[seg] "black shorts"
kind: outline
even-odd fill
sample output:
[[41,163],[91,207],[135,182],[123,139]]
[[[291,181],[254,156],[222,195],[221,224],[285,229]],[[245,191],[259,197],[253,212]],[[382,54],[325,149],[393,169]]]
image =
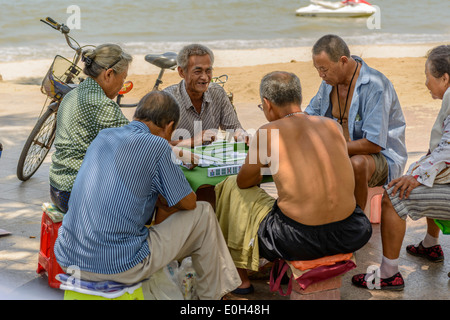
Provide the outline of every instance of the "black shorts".
[[258,233],[259,249],[260,255],[270,261],[280,258],[288,261],[311,260],[342,253],[351,253],[356,251],[365,245],[369,240],[372,234],[372,227],[369,220],[361,208],[357,206],[352,214],[347,218],[343,220],[327,224],[315,226],[304,225],[293,220],[283,214],[275,201],[274,205],[272,209],[259,226]]

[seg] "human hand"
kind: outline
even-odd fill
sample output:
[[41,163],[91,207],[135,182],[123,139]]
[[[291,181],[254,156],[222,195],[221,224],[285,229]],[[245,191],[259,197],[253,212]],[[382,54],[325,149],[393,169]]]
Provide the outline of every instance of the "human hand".
[[193,141],[192,146],[197,146],[209,144],[217,139],[218,131],[219,130],[213,129],[206,129],[208,130],[204,130],[200,133],[193,137]]
[[235,132],[234,136],[234,140],[237,142],[245,142],[248,146],[249,144],[249,134],[245,131],[241,129],[237,129]]
[[190,170],[194,168],[199,164],[199,160],[200,160],[199,156],[193,153],[188,150],[179,148],[180,147],[173,146],[172,149],[175,155],[178,159],[182,161],[184,167],[185,167]]
[[399,199],[408,198],[412,190],[418,186],[422,184],[416,180],[412,175],[406,175],[401,177],[400,178],[394,179],[389,183],[388,187],[390,188],[394,185],[391,195],[395,195],[399,190]]

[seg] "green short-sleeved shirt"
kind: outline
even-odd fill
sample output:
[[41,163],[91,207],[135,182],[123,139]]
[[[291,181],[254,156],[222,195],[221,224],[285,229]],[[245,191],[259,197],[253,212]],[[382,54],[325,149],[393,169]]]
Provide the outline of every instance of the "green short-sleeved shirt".
[[106,96],[103,90],[97,82],[89,77],[65,96],[58,110],[56,134],[54,145],[56,150],[52,156],[52,162],[49,175],[51,185],[59,190],[70,192],[88,147],[100,131],[105,128],[118,127],[128,124],[129,120],[124,116],[117,103]]

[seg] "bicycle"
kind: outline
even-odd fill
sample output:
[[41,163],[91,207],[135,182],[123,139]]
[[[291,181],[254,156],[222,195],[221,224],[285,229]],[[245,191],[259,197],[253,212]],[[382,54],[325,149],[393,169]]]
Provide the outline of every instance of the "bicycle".
[[[56,55],[52,64],[42,82],[41,88],[41,92],[48,96],[36,123],[25,143],[19,158],[16,175],[19,179],[23,181],[30,179],[39,168],[45,159],[53,144],[55,137],[57,113],[60,104],[64,96],[85,79],[80,75],[81,71],[78,65],[82,55],[82,49],[90,45],[80,46],[76,40],[69,36],[70,28],[63,24],[58,23],[49,17],[44,20],[40,19],[40,21],[61,32],[65,37],[67,43],[75,52],[73,59],[70,61],[60,55]],[[152,90],[159,90],[165,70],[170,69],[174,70],[177,65],[177,53],[171,52],[167,52],[162,54],[149,54],[145,56],[145,60],[161,69]],[[121,108],[129,108],[136,107],[138,103],[128,104],[121,103],[122,97],[132,89],[133,85],[131,81],[126,81],[117,98],[116,101]],[[213,81],[218,83],[223,87],[228,79],[228,75],[223,75],[213,78]],[[47,107],[46,111],[42,113],[46,105],[50,97],[50,102]],[[227,93],[232,103],[233,97],[231,93]]]
[[[39,168],[45,159],[53,144],[55,137],[57,113],[60,104],[64,96],[85,79],[81,75],[81,70],[78,65],[82,55],[82,49],[90,45],[80,46],[76,40],[69,36],[70,30],[66,25],[58,23],[49,17],[40,21],[61,32],[65,37],[67,43],[75,52],[73,59],[70,61],[60,55],[56,55],[52,64],[42,82],[41,88],[41,92],[48,96],[36,123],[25,143],[19,158],[16,175],[19,179],[23,181],[30,179]],[[165,69],[176,67],[176,53],[167,53],[160,55],[148,55],[148,61],[162,69],[153,88],[154,90],[158,90]],[[136,107],[137,103],[131,104],[120,104],[122,96],[131,90],[133,86],[131,81],[126,81],[117,98],[117,102],[121,108],[127,108]],[[47,108],[44,113],[43,111],[47,104]]]

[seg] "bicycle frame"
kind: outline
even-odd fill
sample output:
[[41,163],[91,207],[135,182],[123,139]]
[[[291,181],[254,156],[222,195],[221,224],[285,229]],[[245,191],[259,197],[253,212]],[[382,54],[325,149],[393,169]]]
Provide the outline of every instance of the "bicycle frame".
[[[38,120],[25,143],[19,158],[17,169],[17,176],[20,180],[25,181],[29,179],[38,169],[47,155],[54,141],[56,129],[56,116],[63,96],[57,98],[46,95],[52,99],[45,112],[41,112]],[[176,66],[176,58],[177,54],[172,52],[165,52],[167,53],[154,55],[150,54],[145,57],[145,60],[153,64],[161,69],[152,90],[159,90],[159,89],[165,69],[174,69]],[[75,39],[69,36],[70,29],[66,25],[58,23],[49,17],[44,20],[39,20],[64,34],[67,45],[76,52],[71,64],[77,65],[82,57],[82,48]],[[117,104],[122,108],[136,107],[138,103],[130,104],[121,104],[120,102],[123,95],[131,90],[132,85],[128,84],[128,91],[127,88],[127,83],[125,83],[116,100]],[[213,82],[217,82],[223,87],[228,77],[225,75],[213,78]],[[70,82],[76,74],[70,73],[67,77],[66,82]],[[232,104],[232,95],[230,92],[228,95]],[[73,90],[76,86],[71,87]]]

